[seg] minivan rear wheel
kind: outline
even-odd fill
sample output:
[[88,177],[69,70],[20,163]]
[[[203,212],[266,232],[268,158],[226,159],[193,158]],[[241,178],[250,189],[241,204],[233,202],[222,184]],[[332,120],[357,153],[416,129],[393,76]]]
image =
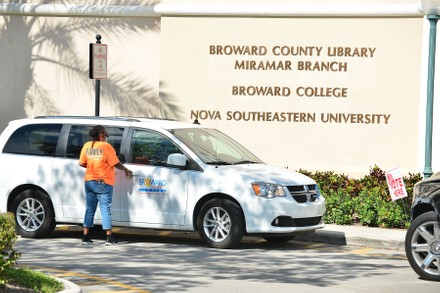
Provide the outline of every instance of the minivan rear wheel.
[[43,237],[49,235],[54,229],[56,225],[54,213],[49,197],[43,192],[36,190],[25,190],[14,199],[11,209],[15,216],[17,233],[24,237],[35,238]]
[[416,218],[411,224],[407,232],[405,240],[405,245],[406,255],[409,262],[414,271],[423,279],[436,281],[440,281],[440,225],[435,212],[427,212]]
[[198,216],[197,225],[200,236],[210,247],[219,248],[231,248],[239,244],[244,235],[245,229],[244,221],[240,207],[236,203],[226,199],[212,199],[203,205]]

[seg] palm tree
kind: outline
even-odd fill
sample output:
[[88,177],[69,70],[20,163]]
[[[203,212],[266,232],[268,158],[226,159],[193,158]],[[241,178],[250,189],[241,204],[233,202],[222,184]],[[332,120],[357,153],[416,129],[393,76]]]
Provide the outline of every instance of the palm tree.
[[[128,32],[145,31],[160,32],[160,21],[157,17],[146,20],[122,18],[104,18],[74,17],[65,19],[61,22],[48,22],[46,17],[30,16],[17,16],[3,15],[3,26],[0,26],[0,56],[4,56],[0,59],[0,100],[3,105],[0,109],[0,127],[6,125],[7,121],[28,116],[37,113],[41,115],[54,115],[61,114],[63,110],[56,108],[56,101],[41,84],[36,83],[35,70],[37,66],[51,64],[58,74],[59,78],[67,78],[70,91],[79,91],[85,87],[89,87],[89,91],[94,92],[94,85],[88,77],[88,62],[78,57],[73,43],[75,34],[90,35],[92,40],[97,31],[111,31],[113,38],[122,38]],[[112,104],[116,115],[148,116],[162,118],[181,119],[181,110],[176,106],[173,95],[157,92],[157,87],[146,84],[138,75],[123,75],[115,73],[101,85],[101,96],[107,98],[106,102]],[[153,5],[158,1],[144,0],[139,0],[138,5]],[[97,1],[96,5],[109,5],[110,0]],[[45,4],[60,2],[55,0],[48,0]],[[11,83],[11,75],[15,79]]]

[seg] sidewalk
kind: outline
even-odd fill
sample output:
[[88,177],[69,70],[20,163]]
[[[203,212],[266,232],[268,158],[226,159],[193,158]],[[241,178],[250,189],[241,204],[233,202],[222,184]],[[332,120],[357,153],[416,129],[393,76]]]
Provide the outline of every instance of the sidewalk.
[[399,250],[405,250],[404,245],[406,230],[402,229],[391,229],[373,228],[362,226],[344,226],[331,224],[327,224],[325,228],[317,231],[313,234],[307,235],[302,235],[295,238],[304,241],[329,243],[331,244],[348,245],[361,246],[375,248]]

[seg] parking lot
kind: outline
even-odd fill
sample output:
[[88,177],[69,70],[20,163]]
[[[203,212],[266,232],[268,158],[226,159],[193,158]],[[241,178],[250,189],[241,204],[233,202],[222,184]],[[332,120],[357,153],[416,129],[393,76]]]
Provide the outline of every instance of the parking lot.
[[83,292],[283,292],[294,290],[300,292],[389,292],[438,292],[438,283],[420,280],[410,267],[403,251],[359,246],[293,241],[280,245],[269,244],[260,238],[246,236],[237,249],[214,249],[206,247],[195,233],[189,233],[132,229],[118,229],[119,244],[111,247],[104,246],[104,240],[99,239],[103,232],[97,231],[95,245],[85,246],[80,245],[81,229],[76,226],[61,226],[48,239],[31,239],[19,238],[17,248],[22,254],[19,264],[39,270],[53,276],[69,280],[80,286]]

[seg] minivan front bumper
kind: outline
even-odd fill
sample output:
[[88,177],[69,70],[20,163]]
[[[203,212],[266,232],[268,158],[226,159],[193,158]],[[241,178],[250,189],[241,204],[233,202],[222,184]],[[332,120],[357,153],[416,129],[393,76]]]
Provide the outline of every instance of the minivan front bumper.
[[323,228],[325,226],[322,220],[325,210],[325,201],[322,196],[313,202],[298,203],[288,196],[284,198],[277,198],[269,199],[261,198],[256,202],[243,206],[243,210],[246,220],[246,229],[248,234],[261,233],[290,233],[310,231]]

